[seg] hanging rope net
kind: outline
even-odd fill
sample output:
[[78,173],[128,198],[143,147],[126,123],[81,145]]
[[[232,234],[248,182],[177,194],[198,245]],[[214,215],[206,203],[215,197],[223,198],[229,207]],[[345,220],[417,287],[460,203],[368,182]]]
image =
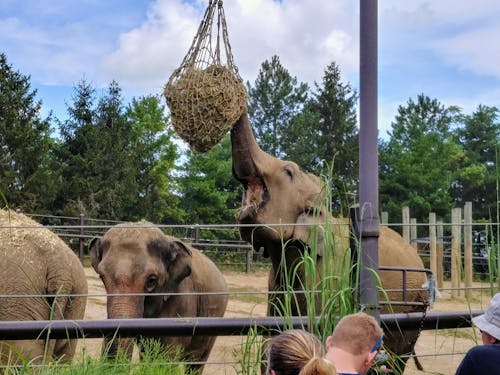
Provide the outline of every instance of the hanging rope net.
[[224,12],[221,0],[210,0],[201,23],[190,48],[179,67],[173,72],[164,89],[164,94],[171,113],[172,124],[175,130],[195,151],[204,152],[209,150],[220,141],[245,110],[246,106],[246,89],[234,63],[228,36]]

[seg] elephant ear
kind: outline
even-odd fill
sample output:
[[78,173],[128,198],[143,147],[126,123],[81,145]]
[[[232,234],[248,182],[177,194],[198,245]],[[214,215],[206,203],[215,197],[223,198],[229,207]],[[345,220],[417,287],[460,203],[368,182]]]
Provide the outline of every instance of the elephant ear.
[[316,247],[316,252],[317,256],[322,256],[324,248],[324,240],[323,231],[321,226],[317,224],[322,222],[322,214],[317,212],[315,209],[309,209],[303,213],[298,216],[293,234],[293,238],[306,244],[311,248],[315,243]]
[[162,261],[166,268],[168,274],[167,287],[168,291],[175,290],[180,282],[191,274],[192,254],[191,250],[186,245],[180,241],[170,241],[164,238],[151,241],[148,245],[148,250],[152,250],[158,252]]
[[91,264],[96,272],[98,272],[98,265],[101,261],[103,257],[103,255],[107,248],[109,248],[109,241],[103,240],[97,237],[92,239],[89,245],[89,250],[90,260]]

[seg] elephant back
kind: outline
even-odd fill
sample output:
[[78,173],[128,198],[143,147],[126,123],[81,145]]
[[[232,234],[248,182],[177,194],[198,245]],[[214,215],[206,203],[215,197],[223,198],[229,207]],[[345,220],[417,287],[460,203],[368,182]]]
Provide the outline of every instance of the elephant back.
[[[7,210],[0,210],[0,248],[0,294],[87,294],[87,283],[85,274],[80,261],[74,252],[57,235],[30,218],[22,214]],[[48,319],[48,308],[42,308],[33,309],[33,304],[47,305],[43,298],[33,299],[24,298],[17,301],[17,305],[28,304],[25,319]],[[74,300],[77,306],[74,306],[70,309],[79,311],[71,319],[83,318],[86,301],[86,296]],[[20,311],[15,311],[14,314],[18,319]]]
[[[424,269],[423,263],[415,248],[409,245],[399,233],[385,226],[381,226],[379,240],[379,266]],[[408,271],[406,278],[406,286],[407,290],[406,299],[412,302],[428,302],[428,293],[421,288],[427,283],[427,275],[423,272]],[[382,271],[380,273],[380,277],[382,281],[382,287],[386,290],[403,288],[403,273],[400,271]],[[398,291],[396,292],[387,292],[389,299],[393,301],[403,301],[403,293]],[[414,310],[416,308],[408,307],[393,307],[393,311],[398,312]],[[385,297],[381,296],[379,300],[384,301]],[[383,311],[388,312],[386,307]]]
[[[74,252],[54,233],[26,216],[12,211],[0,210],[0,295],[22,295],[27,297],[3,298],[0,302],[0,320],[18,320],[83,319],[86,305],[87,283],[83,267]],[[33,357],[33,363],[40,363],[43,359],[60,361],[64,363],[70,361],[75,352],[76,344],[73,340],[62,339],[60,340],[50,340],[47,344],[42,340],[33,340],[11,341],[10,346],[0,345],[0,364],[5,360],[11,362],[19,354],[26,358]],[[65,294],[78,294],[83,296],[69,297]]]

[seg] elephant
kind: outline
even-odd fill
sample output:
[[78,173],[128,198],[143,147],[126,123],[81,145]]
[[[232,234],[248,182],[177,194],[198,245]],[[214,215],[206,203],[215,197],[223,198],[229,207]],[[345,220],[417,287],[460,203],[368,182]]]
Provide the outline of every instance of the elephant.
[[[330,217],[325,202],[325,185],[319,177],[301,170],[296,163],[276,158],[262,150],[256,142],[247,113],[243,113],[231,129],[232,165],[233,177],[243,185],[242,205],[236,216],[241,238],[250,243],[255,251],[262,249],[264,256],[270,258],[271,264],[269,283],[268,315],[279,315],[277,299],[282,299],[282,294],[272,292],[285,291],[284,274],[303,254],[305,249],[311,249],[311,227],[305,224],[330,223],[329,227],[339,238],[333,248],[324,248],[326,243],[321,235],[316,237],[316,263],[318,279],[321,279],[322,261],[326,252],[334,252],[337,259],[342,259],[349,247],[349,230],[339,229],[343,220]],[[416,251],[396,231],[381,225],[378,241],[380,267],[388,266],[424,269],[423,263]],[[418,302],[411,307],[394,304],[382,308],[381,312],[397,312],[426,311],[429,301],[429,291],[422,288],[427,284],[427,275],[422,272],[408,272],[406,277],[407,293],[407,301]],[[384,346],[397,355],[414,353],[414,346],[420,332],[420,327],[403,332],[385,331]],[[402,301],[402,272],[380,270],[379,274],[381,286],[390,292],[379,299],[384,299],[388,296],[390,301]],[[295,297],[298,302],[291,310],[294,315],[305,314],[305,301],[302,293],[297,293]],[[300,277],[307,277],[300,268],[297,277],[292,282],[294,290],[302,290],[304,284]],[[404,356],[397,365],[403,370],[407,360]]]
[[[88,286],[83,266],[77,256],[57,235],[25,215],[6,209],[0,209],[0,296],[0,321],[54,320],[76,320],[83,319],[86,305]],[[40,339],[36,340],[16,340],[0,342],[0,365],[25,363],[40,364],[56,361],[67,363],[74,357],[77,339],[55,339],[49,340]],[[6,295],[28,296],[30,297],[3,297]]]
[[[228,288],[225,278],[213,262],[198,250],[174,237],[166,235],[156,226],[143,220],[135,223],[118,224],[111,228],[100,238],[92,240],[89,248],[91,264],[102,280],[107,293],[107,319],[157,318],[172,317],[223,317],[228,301]],[[182,337],[156,337],[167,351],[172,348],[180,349],[185,360],[191,362],[206,362],[217,336],[184,336]],[[118,338],[112,341],[104,340],[103,353],[111,357],[116,355],[118,349],[122,350],[130,357],[132,353],[134,340],[129,338]],[[194,364],[188,367],[195,372],[202,372],[203,364]],[[114,295],[134,293],[132,296]]]

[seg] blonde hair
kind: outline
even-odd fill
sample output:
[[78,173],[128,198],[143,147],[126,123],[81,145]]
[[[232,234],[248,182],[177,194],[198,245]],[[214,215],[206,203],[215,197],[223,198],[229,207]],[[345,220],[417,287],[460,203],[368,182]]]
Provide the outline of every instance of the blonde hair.
[[298,329],[291,329],[283,332],[273,338],[270,342],[267,348],[267,354],[268,362],[267,373],[273,370],[279,375],[335,375],[336,371],[332,364],[323,358],[325,353],[322,343],[316,336],[306,331]]
[[358,312],[358,313],[346,315],[338,322],[331,336],[329,344],[344,350],[352,354],[357,355],[370,351],[374,344],[383,336],[383,332],[375,318],[363,312]]

